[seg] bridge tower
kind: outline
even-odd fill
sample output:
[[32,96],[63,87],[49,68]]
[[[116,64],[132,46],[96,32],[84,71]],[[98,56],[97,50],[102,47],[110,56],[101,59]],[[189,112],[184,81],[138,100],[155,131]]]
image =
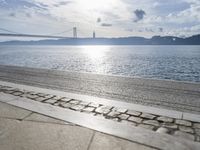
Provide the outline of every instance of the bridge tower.
[[96,38],[96,34],[94,30],[93,33],[93,38]]
[[73,38],[77,38],[77,28],[75,27],[73,27]]

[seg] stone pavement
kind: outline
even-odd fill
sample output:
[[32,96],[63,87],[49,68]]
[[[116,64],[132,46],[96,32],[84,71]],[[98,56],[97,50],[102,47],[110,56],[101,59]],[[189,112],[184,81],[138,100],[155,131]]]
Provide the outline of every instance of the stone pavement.
[[31,111],[26,110],[16,107],[0,102],[0,150],[56,150],[54,149],[61,150],[114,150],[147,150],[155,150],[155,148],[150,147],[140,144],[105,134],[89,129],[82,127],[66,122],[35,113]]
[[[167,115],[167,111],[146,107],[140,110],[130,104],[122,105],[112,101],[81,96],[72,98],[74,95],[64,95],[61,91],[61,93],[50,90],[9,83],[5,83],[1,82],[0,89],[0,150],[23,149],[39,150],[42,149],[88,149],[132,149],[130,150],[139,149],[148,149],[146,150],[158,149],[169,150],[167,149],[196,150],[200,150],[200,120],[198,115],[195,119],[191,114],[187,114],[188,119],[183,119],[184,114],[173,111]],[[151,110],[156,110],[153,114]]]

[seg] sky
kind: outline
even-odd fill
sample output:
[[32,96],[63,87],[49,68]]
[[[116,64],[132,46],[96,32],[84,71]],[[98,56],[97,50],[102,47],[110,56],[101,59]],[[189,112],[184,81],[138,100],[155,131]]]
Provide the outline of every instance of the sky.
[[[35,34],[57,35],[72,36],[72,28],[77,26],[78,37],[91,37],[94,30],[97,37],[113,37],[136,36],[150,37],[156,35],[166,36],[166,35],[183,37],[187,37],[196,34],[200,34],[200,0],[0,0],[0,32],[7,33],[4,29],[18,33]],[[4,37],[4,39],[8,39]]]

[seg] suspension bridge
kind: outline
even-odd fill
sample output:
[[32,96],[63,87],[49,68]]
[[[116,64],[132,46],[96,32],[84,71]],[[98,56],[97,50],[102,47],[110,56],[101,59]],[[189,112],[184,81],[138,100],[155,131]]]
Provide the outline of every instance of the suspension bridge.
[[[76,38],[78,37],[77,33],[78,31],[76,27],[73,27],[73,28],[60,32],[56,33],[43,35],[44,34],[28,34],[20,33],[13,31],[3,28],[0,28],[0,37],[27,37],[42,38],[57,38],[61,39],[66,38]],[[72,37],[68,36],[69,37],[65,36],[62,36],[62,34],[68,33],[72,32]]]

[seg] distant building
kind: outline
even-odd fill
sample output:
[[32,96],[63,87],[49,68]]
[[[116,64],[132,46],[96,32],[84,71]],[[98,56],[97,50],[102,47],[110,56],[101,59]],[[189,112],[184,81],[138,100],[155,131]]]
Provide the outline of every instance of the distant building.
[[93,33],[93,38],[96,38],[96,34],[94,30]]

